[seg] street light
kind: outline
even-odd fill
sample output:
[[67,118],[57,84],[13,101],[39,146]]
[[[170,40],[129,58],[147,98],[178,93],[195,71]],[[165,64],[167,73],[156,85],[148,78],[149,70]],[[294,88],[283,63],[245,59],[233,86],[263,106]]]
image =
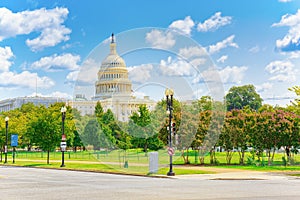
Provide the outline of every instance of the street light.
[[168,136],[169,142],[168,142],[169,144],[168,153],[170,157],[170,165],[169,172],[166,174],[169,176],[175,176],[175,173],[173,171],[172,158],[174,150],[173,151],[172,144],[172,122],[173,100],[173,95],[174,93],[172,89],[168,89],[168,87],[165,91],[167,107],[167,113],[169,116],[169,121],[168,125],[169,137]]
[[9,117],[5,117],[6,131],[6,140],[4,152],[5,152],[5,162],[3,163],[7,163],[7,159],[8,145],[8,125]]
[[64,160],[64,153],[66,149],[66,137],[64,131],[64,125],[66,114],[67,109],[64,105],[61,109],[62,117],[62,138],[61,143],[60,147],[61,145],[62,159],[62,163],[60,167],[65,167]]

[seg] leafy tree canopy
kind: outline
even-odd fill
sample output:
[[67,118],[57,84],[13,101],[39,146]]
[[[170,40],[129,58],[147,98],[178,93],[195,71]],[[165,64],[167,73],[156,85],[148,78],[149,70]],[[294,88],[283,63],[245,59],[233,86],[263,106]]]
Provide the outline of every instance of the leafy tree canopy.
[[262,105],[262,101],[263,101],[259,94],[255,91],[255,87],[252,85],[246,85],[242,86],[235,86],[231,88],[230,89],[228,93],[225,97],[226,101],[227,109],[229,111],[233,109],[243,109],[244,107],[248,105],[250,108],[257,111]]

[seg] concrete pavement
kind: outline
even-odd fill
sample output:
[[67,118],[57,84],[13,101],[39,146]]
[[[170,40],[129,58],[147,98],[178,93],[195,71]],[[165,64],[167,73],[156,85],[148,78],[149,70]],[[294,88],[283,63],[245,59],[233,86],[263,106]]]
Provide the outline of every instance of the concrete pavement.
[[243,175],[238,172],[215,174],[176,176],[172,178],[158,178],[131,176],[104,174],[100,173],[78,172],[63,170],[40,169],[16,167],[0,166],[0,199],[13,200],[58,199],[86,199],[133,200],[180,199],[184,200],[201,199],[276,199],[282,199],[287,200],[300,198],[300,179],[287,176],[256,172],[250,175],[245,174]]

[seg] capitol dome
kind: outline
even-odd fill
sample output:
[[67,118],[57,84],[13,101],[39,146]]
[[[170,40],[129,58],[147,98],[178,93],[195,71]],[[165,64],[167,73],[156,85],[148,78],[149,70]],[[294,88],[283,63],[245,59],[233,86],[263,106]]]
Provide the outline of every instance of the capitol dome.
[[108,68],[121,67],[126,68],[126,66],[125,62],[117,53],[116,48],[116,44],[114,40],[114,36],[112,33],[110,48],[110,52],[108,56],[102,61],[101,68]]
[[112,33],[110,47],[110,52],[104,60],[102,61],[101,66],[98,72],[98,79],[95,84],[95,99],[105,99],[110,98],[114,95],[130,97],[131,95],[132,86],[131,82],[128,77],[128,71],[126,67],[125,61],[117,54],[116,48],[116,44],[114,40],[114,36]]
[[126,68],[126,65],[124,60],[117,54],[109,54],[102,62],[101,66],[102,68],[115,67],[122,67]]

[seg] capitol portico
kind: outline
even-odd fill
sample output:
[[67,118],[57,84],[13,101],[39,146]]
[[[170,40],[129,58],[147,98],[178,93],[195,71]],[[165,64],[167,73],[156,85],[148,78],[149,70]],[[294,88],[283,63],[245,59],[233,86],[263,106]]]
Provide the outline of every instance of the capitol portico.
[[146,96],[142,99],[137,98],[132,95],[132,84],[128,76],[128,71],[126,67],[125,61],[117,54],[116,44],[115,39],[112,33],[110,47],[110,51],[106,58],[102,61],[101,65],[97,74],[97,80],[95,83],[95,96],[90,100],[85,99],[83,95],[77,94],[74,100],[70,104],[72,107],[77,109],[83,115],[93,115],[94,113],[96,103],[99,101],[103,107],[104,111],[111,109],[115,116],[117,120],[122,121],[128,121],[133,112],[135,112],[138,110],[139,106],[143,104],[147,106],[149,110],[153,110],[157,102],[150,100],[148,96]]

